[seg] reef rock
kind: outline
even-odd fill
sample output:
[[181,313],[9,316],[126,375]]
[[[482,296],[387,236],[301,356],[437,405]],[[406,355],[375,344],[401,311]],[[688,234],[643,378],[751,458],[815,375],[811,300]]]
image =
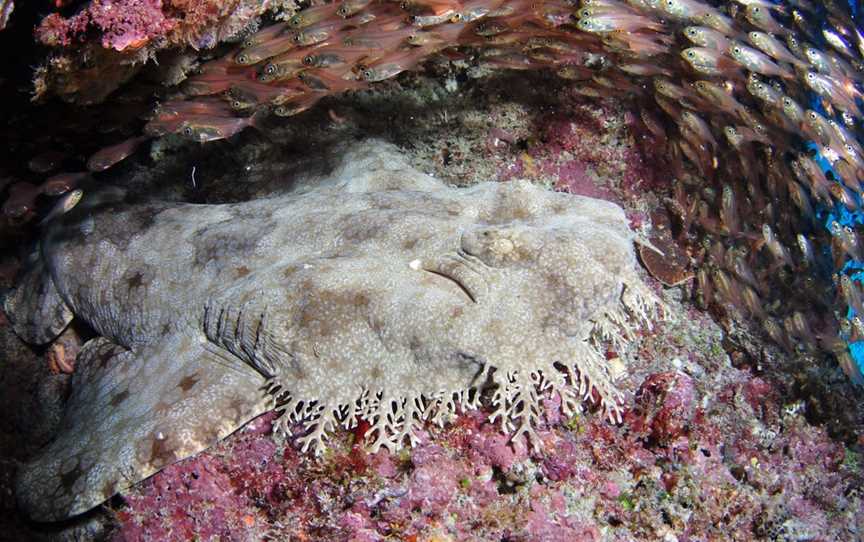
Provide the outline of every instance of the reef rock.
[[348,149],[326,178],[297,181],[285,193],[242,203],[205,205],[171,202],[136,202],[118,188],[87,192],[79,204],[46,226],[38,255],[3,305],[17,334],[27,342],[44,343],[53,339],[73,317],[85,320],[99,335],[81,348],[60,433],[20,474],[17,486],[21,506],[36,520],[59,520],[85,511],[169,464],[206,449],[267,409],[281,410],[280,428],[300,428],[302,449],[322,450],[332,429],[368,422],[367,447],[394,449],[415,442],[423,422],[444,423],[455,410],[480,407],[480,389],[489,387],[492,417],[510,435],[532,437],[542,412],[541,391],[558,392],[565,415],[577,411],[585,398],[601,402],[605,416],[620,421],[620,396],[607,370],[602,344],[624,341],[630,333],[627,314],[648,321],[658,302],[635,275],[634,238],[622,208],[606,201],[548,191],[527,182],[485,183],[457,190],[410,168],[392,148],[373,141]]

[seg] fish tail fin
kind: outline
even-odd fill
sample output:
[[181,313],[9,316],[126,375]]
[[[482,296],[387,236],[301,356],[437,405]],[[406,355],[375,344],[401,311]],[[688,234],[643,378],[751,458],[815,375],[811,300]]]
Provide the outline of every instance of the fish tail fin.
[[62,299],[41,256],[37,255],[28,265],[27,270],[19,276],[14,287],[0,294],[0,305],[7,317],[15,334],[25,342],[36,345],[47,344],[58,336],[71,322],[73,315],[71,310]]
[[260,108],[253,113],[250,118],[249,122],[249,126],[261,132],[262,130],[262,124],[269,112],[269,108]]

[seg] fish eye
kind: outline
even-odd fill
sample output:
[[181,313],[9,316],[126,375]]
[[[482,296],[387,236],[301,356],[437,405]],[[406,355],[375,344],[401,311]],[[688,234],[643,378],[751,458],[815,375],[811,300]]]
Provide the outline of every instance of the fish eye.
[[249,62],[249,56],[243,53],[240,53],[236,58],[238,63],[243,64],[248,64]]
[[761,8],[758,6],[754,6],[752,11],[753,11],[754,14],[758,14],[761,12]]
[[366,79],[370,79],[373,77],[374,73],[371,69],[367,69],[363,71],[363,77]]
[[735,54],[739,54],[741,53],[741,49],[739,47],[735,47],[734,46],[733,51]]
[[272,64],[267,64],[264,69],[264,73],[268,75],[272,75],[276,73],[276,69],[275,65],[271,63]]
[[234,100],[232,103],[232,107],[236,109],[238,109],[242,108],[242,103],[238,100]]
[[294,36],[293,41],[298,44],[301,43],[302,38],[302,34],[300,33],[299,33]]
[[191,137],[193,134],[194,133],[192,128],[188,126],[187,126],[183,128],[183,134],[188,137]]
[[313,64],[313,59],[312,55],[306,55],[308,56],[304,57],[303,62],[304,64],[309,65]]
[[337,15],[344,17],[348,16],[348,8],[344,5],[337,9]]
[[462,20],[463,15],[461,13],[457,13],[452,16],[449,20],[451,23],[455,23],[461,20]]
[[811,80],[815,79],[815,74],[811,72],[807,74],[807,78]]
[[692,58],[696,56],[694,51],[688,51],[687,54],[688,57]]

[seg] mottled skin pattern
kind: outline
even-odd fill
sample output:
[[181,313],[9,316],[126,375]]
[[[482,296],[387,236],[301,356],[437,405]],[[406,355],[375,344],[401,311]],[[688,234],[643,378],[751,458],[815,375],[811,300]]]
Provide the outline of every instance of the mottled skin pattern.
[[35,520],[58,520],[87,510],[167,465],[204,449],[279,402],[283,426],[304,421],[303,447],[323,448],[327,432],[338,423],[350,426],[362,418],[370,421],[369,447],[394,449],[415,439],[414,431],[424,418],[441,423],[456,405],[477,406],[477,386],[497,383],[493,416],[507,431],[532,435],[537,416],[537,385],[554,387],[571,411],[594,389],[611,419],[618,417],[618,397],[592,339],[627,334],[623,306],[645,316],[647,294],[634,275],[633,237],[621,208],[605,201],[549,192],[525,182],[490,183],[454,190],[409,168],[391,148],[369,142],[351,150],[328,180],[281,196],[237,204],[199,205],[176,203],[127,204],[116,190],[91,195],[48,227],[41,244],[42,261],[24,280],[39,272],[48,284],[35,298],[18,288],[4,303],[17,332],[25,339],[44,339],[56,331],[68,311],[51,320],[50,333],[38,327],[36,318],[19,316],[34,308],[50,314],[52,298],[89,323],[101,336],[82,349],[61,433],[38,458],[24,468],[18,483],[20,503]]

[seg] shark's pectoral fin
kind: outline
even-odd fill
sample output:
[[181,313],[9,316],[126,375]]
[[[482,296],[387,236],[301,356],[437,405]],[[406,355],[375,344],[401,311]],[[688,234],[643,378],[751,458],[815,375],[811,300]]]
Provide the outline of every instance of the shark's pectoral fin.
[[99,338],[88,342],[81,351],[72,382],[72,389],[58,435],[33,461],[22,468],[17,481],[19,504],[34,520],[49,521],[60,520],[86,511],[168,465],[209,447],[270,407],[271,400],[262,390],[264,379],[258,373],[236,360],[206,348],[196,340],[182,336],[167,339],[158,345],[130,351]]
[[73,313],[61,298],[42,258],[36,258],[24,274],[18,278],[15,288],[5,292],[2,297],[2,307],[7,316],[16,335],[27,343],[41,345],[52,341],[63,331],[73,318]]

